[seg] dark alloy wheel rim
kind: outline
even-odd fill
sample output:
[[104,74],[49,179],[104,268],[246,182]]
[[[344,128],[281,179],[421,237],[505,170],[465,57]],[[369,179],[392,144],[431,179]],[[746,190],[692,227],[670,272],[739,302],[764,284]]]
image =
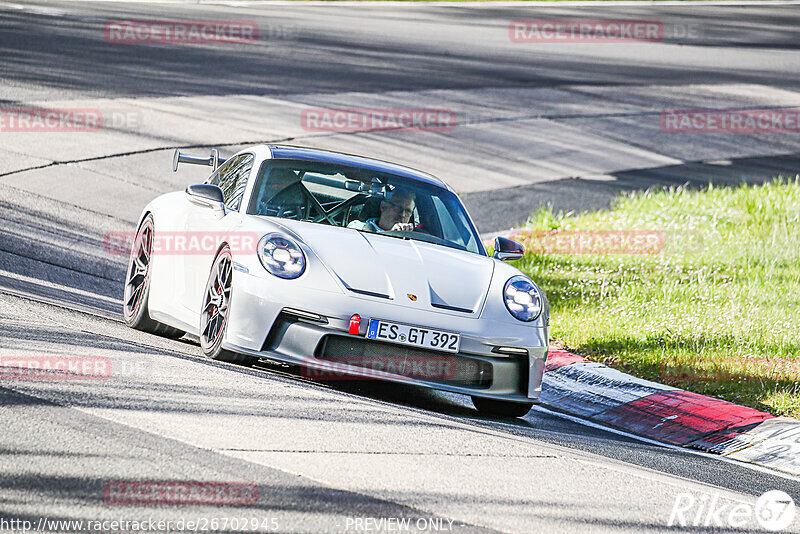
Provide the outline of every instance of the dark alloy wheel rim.
[[140,230],[134,243],[125,288],[124,298],[126,315],[129,319],[134,316],[138,310],[143,296],[149,271],[153,240],[153,229],[150,222],[146,221]]
[[214,349],[220,343],[228,313],[231,293],[232,262],[229,254],[223,253],[215,263],[209,282],[206,288],[201,316],[201,344],[207,352]]

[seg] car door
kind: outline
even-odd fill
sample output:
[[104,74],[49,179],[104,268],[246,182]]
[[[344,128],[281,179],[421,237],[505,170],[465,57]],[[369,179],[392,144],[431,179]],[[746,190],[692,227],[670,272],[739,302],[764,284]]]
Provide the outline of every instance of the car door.
[[210,184],[217,185],[223,190],[225,211],[197,205],[188,210],[184,228],[188,243],[194,243],[198,246],[187,249],[182,256],[184,275],[181,300],[184,307],[191,316],[187,317],[189,324],[199,324],[199,313],[206,283],[215,256],[222,240],[239,226],[242,220],[239,211],[248,181],[253,168],[254,154],[246,153],[230,159],[206,181]]

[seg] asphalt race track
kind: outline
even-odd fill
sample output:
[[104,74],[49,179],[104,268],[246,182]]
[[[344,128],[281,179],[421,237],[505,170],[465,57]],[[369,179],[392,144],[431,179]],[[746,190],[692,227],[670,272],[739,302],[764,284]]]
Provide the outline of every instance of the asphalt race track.
[[[707,456],[661,447],[534,409],[525,419],[481,419],[468,399],[401,386],[350,381],[327,384],[306,380],[298,370],[264,362],[251,369],[205,360],[194,339],[167,340],[128,329],[121,320],[122,281],[128,256],[108,252],[103,239],[110,231],[133,231],[141,208],[150,198],[206,179],[200,167],[171,171],[172,150],[181,146],[204,155],[211,146],[227,155],[250,143],[283,142],[375,156],[427,170],[447,180],[463,197],[481,232],[489,234],[520,224],[539,205],[574,211],[602,208],[620,191],[688,184],[755,182],[800,170],[800,136],[796,133],[678,133],[661,127],[662,112],[677,109],[780,109],[800,107],[800,11],[797,6],[626,6],[374,4],[363,5],[27,2],[0,3],[0,118],[8,121],[8,109],[99,109],[107,123],[92,132],[21,131],[0,126],[0,355],[63,355],[107,357],[115,370],[109,379],[95,382],[0,381],[0,531],[19,531],[1,520],[143,520],[186,521],[244,517],[258,519],[260,532],[390,532],[404,520],[420,532],[638,532],[667,530],[673,506],[682,493],[750,505],[766,491],[780,488],[800,503],[800,480]],[[655,20],[664,26],[662,41],[627,43],[517,43],[509,40],[509,22],[516,19],[599,19]],[[258,23],[259,40],[243,44],[120,44],[103,37],[106,23],[124,20],[243,20]],[[257,485],[258,501],[243,505],[114,505],[103,492],[119,481],[240,482]],[[331,108],[434,108],[450,110],[457,123],[447,131],[313,131],[301,119],[304,109]],[[693,531],[750,531],[703,523]],[[243,531],[229,522],[214,531]]]

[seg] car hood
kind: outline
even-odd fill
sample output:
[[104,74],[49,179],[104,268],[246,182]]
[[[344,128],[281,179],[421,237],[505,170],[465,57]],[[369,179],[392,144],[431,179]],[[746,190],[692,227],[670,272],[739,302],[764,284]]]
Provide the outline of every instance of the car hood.
[[346,289],[353,293],[397,300],[397,304],[467,313],[479,313],[487,293],[494,269],[494,261],[485,256],[418,241],[401,239],[332,226],[282,219],[280,224],[285,226],[307,244]]

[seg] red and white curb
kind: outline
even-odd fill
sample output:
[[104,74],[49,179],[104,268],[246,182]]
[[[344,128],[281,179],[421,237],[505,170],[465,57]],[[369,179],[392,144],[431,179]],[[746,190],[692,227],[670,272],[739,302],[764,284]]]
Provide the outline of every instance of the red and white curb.
[[653,382],[640,379],[552,346],[549,351],[541,398],[542,403],[558,410],[651,439],[679,446],[715,453],[729,458],[759,465],[800,476],[800,420],[776,417],[764,412]]

